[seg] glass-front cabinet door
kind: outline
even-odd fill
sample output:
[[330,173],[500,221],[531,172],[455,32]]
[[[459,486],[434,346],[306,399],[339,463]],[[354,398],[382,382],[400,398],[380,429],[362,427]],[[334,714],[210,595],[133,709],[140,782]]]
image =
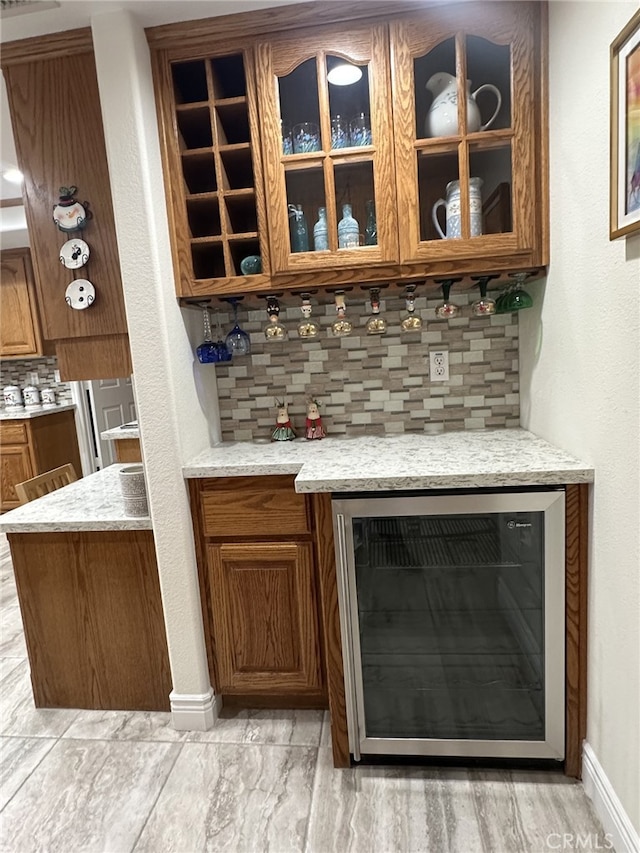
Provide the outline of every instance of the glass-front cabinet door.
[[398,259],[396,205],[387,26],[323,28],[322,34],[271,40],[256,47],[259,101],[261,110],[265,185],[268,208],[272,271],[276,272],[364,266]]
[[403,224],[399,234],[401,262],[473,258],[476,265],[493,257],[504,262],[512,258],[514,264],[537,263],[540,191],[540,175],[536,173],[536,149],[540,136],[534,55],[537,18],[530,3],[445,4],[430,8],[429,15],[399,20],[390,24],[398,204]]

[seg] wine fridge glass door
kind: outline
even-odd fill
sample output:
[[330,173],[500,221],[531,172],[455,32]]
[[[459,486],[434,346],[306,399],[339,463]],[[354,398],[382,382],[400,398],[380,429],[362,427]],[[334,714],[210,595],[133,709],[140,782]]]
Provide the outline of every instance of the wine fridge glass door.
[[340,563],[346,560],[341,606],[349,613],[342,644],[351,656],[347,669],[352,679],[352,729],[357,728],[358,749],[363,753],[550,758],[561,760],[564,754],[564,496],[562,491],[526,493],[334,501],[337,524],[343,528]]

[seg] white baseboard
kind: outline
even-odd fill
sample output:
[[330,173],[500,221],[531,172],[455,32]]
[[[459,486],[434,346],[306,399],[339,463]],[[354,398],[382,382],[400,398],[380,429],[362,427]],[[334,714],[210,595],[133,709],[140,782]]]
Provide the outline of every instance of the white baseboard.
[[595,754],[590,745],[585,741],[583,745],[583,762],[582,779],[584,788],[587,795],[592,801],[596,812],[606,833],[610,835],[616,853],[638,853],[640,849],[640,836],[636,831]]
[[203,694],[177,694],[173,690],[170,694],[170,699],[172,718],[172,724],[175,729],[181,731],[205,731],[211,728],[218,717],[222,706],[220,696],[215,696],[211,687],[208,692]]

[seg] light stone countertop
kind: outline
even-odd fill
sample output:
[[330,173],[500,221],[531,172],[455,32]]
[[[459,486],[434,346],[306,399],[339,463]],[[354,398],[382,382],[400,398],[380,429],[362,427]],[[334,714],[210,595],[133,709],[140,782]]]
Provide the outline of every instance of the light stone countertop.
[[29,503],[23,505],[0,516],[0,531],[19,533],[50,532],[143,530],[153,528],[149,516],[138,518],[127,517],[124,512],[124,503],[119,486],[118,471],[127,465],[114,464]]
[[101,439],[106,440],[113,441],[127,439],[139,439],[139,427],[137,424],[134,426],[126,426],[126,429],[122,426],[103,431],[100,435]]
[[315,441],[299,439],[289,442],[227,442],[209,448],[183,466],[184,478],[296,474],[295,487],[297,492],[336,492],[542,485],[552,485],[593,482],[595,470],[585,463],[522,428],[441,433],[433,435],[417,434],[377,437],[331,438]]
[[57,405],[50,407],[39,406],[34,408],[11,409],[3,408],[0,409],[0,421],[7,420],[23,420],[48,415],[59,412],[71,410],[76,408],[75,404],[66,404],[62,405]]

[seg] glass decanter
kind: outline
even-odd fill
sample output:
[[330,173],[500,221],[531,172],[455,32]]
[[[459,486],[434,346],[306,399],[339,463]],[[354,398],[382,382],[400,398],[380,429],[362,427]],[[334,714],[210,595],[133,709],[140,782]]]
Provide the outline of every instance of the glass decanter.
[[283,341],[286,337],[286,329],[279,321],[280,308],[278,300],[274,295],[267,297],[267,312],[269,321],[264,330],[265,338],[269,341]]
[[352,332],[353,326],[351,322],[346,318],[345,313],[346,312],[345,299],[343,293],[335,293],[335,304],[337,317],[332,326],[332,333],[336,336],[344,336],[348,335]]
[[303,320],[298,324],[297,329],[299,337],[304,338],[314,338],[318,336],[320,330],[318,324],[311,320],[312,308],[308,294],[302,294],[302,302],[301,309]]
[[378,288],[371,288],[370,293],[370,302],[372,313],[366,324],[367,335],[377,335],[384,334],[387,329],[387,325],[386,321],[380,314],[380,300]]
[[422,320],[420,316],[415,314],[415,295],[416,285],[407,285],[405,289],[405,304],[407,315],[401,320],[401,331],[406,332],[419,331],[422,327]]
[[233,319],[234,325],[232,329],[226,336],[225,343],[227,350],[234,356],[242,356],[250,354],[251,350],[251,344],[249,335],[239,327],[237,315],[239,298],[231,297],[226,300],[232,305],[234,315]]

